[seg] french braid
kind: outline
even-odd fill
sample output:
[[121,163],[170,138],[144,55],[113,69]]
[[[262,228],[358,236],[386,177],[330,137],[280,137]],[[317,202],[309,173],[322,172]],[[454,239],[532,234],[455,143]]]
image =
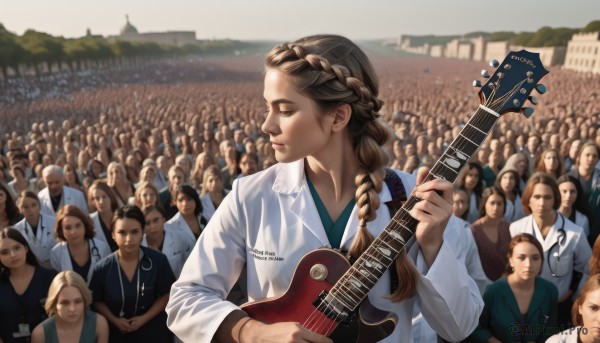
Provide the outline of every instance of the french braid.
[[[352,115],[348,127],[356,157],[359,163],[359,171],[355,178],[357,189],[355,195],[358,208],[359,228],[349,251],[350,256],[357,258],[367,249],[374,239],[367,229],[367,223],[376,218],[376,212],[380,205],[379,193],[382,189],[385,172],[384,168],[388,162],[388,156],[382,147],[390,138],[389,131],[377,120],[383,103],[378,97],[378,80],[371,64],[365,54],[349,40],[343,37],[331,35],[318,35],[304,38],[294,42],[282,44],[272,49],[265,59],[266,68],[276,68],[289,75],[299,90],[315,101],[323,114],[341,103],[349,104],[352,109]],[[396,260],[396,267],[401,284],[391,297],[392,301],[400,301],[413,295],[416,288],[417,274],[403,252]]]

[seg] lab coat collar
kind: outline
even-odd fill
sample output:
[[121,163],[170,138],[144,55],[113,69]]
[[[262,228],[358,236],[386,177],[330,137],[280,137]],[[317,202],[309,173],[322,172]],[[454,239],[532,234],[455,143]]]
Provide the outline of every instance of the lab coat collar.
[[[274,191],[285,194],[292,194],[297,193],[289,209],[300,218],[304,224],[321,242],[325,246],[330,246],[328,239],[321,221],[305,177],[304,168],[304,159],[290,163],[282,164],[277,168],[276,177],[273,186]],[[367,224],[368,229],[375,237],[378,236],[388,223],[390,219],[389,211],[385,203],[391,200],[391,193],[384,181],[380,194],[379,192],[381,206],[377,211],[377,216],[375,220]],[[358,209],[355,205],[347,224],[341,242],[341,246],[344,247],[353,239],[357,231],[358,221],[358,217],[357,213]]]

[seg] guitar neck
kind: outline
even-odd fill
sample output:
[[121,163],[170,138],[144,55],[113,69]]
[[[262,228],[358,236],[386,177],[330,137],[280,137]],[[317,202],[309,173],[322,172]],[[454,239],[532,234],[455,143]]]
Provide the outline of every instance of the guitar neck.
[[[418,223],[409,213],[413,206],[421,200],[411,195],[383,231],[345,274],[338,281],[330,291],[329,295],[346,308],[353,311],[359,306],[372,288],[396,258],[413,236]],[[431,169],[424,182],[439,178],[453,183],[464,167],[486,138],[499,118],[480,107]]]

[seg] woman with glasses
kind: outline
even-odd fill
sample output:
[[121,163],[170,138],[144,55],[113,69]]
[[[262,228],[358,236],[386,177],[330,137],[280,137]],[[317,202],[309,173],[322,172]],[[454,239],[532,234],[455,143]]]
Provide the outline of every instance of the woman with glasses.
[[571,297],[578,285],[572,285],[573,272],[577,271],[585,276],[588,272],[587,264],[591,257],[591,249],[581,227],[579,227],[557,211],[560,204],[560,194],[558,186],[553,177],[544,173],[537,173],[530,178],[523,194],[523,204],[525,212],[529,215],[511,224],[510,231],[513,237],[521,233],[528,233],[536,237],[544,248],[545,262],[542,268],[541,277],[553,283],[558,288],[559,300],[559,324],[568,324],[571,305]]

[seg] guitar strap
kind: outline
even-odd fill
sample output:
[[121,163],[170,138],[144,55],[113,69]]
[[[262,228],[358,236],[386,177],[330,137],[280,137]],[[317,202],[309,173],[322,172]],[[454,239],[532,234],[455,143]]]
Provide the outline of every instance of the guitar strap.
[[[385,168],[386,173],[384,180],[391,194],[391,200],[385,203],[389,209],[390,217],[393,217],[399,209],[400,209],[407,199],[407,194],[401,179],[393,169]],[[394,263],[392,263],[389,268],[390,280],[390,289],[392,294],[398,287],[399,281],[397,271]]]

